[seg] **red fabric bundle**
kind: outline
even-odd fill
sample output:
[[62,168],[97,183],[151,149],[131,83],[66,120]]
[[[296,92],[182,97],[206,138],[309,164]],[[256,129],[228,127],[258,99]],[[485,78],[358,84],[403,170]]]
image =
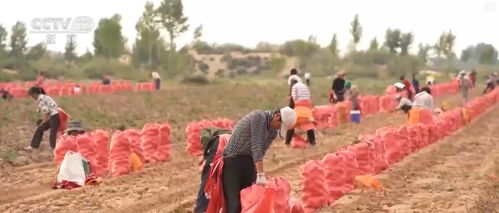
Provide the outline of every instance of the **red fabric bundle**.
[[318,162],[314,161],[310,161],[301,166],[302,187],[302,200],[304,207],[308,210],[315,210],[327,205],[328,195],[325,181],[326,175],[324,170]]
[[158,161],[168,161],[170,158],[170,144],[171,146],[170,138],[171,126],[167,123],[161,123],[163,124],[159,124],[159,128],[160,138],[159,143],[157,147],[157,151],[155,157]]
[[110,134],[108,131],[104,130],[96,130],[91,133],[95,144],[96,150],[97,162],[105,174],[108,170],[109,154],[109,140]]
[[105,169],[104,169],[99,165],[98,161],[98,157],[95,144],[94,139],[91,134],[87,133],[86,134],[82,134],[77,136],[77,142],[78,152],[84,157],[88,160],[91,167],[91,171],[93,175],[99,176],[103,175],[105,173]]
[[273,208],[273,203],[275,196],[275,191],[271,188],[254,184],[240,191],[240,195],[241,199],[241,213],[276,213]]
[[59,137],[54,150],[54,161],[55,159],[57,165],[60,166],[64,158],[65,154],[69,151],[78,152],[77,144],[76,143],[76,138],[73,136],[63,135]]
[[343,157],[334,153],[329,153],[322,159],[321,164],[324,169],[326,178],[326,182],[328,194],[328,204],[332,204],[336,200],[341,197],[344,193],[349,191],[353,189],[350,183],[348,183],[349,179],[346,173],[345,166],[345,161]]
[[358,166],[358,167],[357,171],[355,175],[359,175],[372,174],[374,173],[374,165],[375,159],[374,155],[375,151],[374,152],[374,147],[367,143],[361,142],[359,143],[348,146],[348,150],[352,151],[355,155]]
[[306,148],[308,145],[307,141],[304,140],[300,135],[294,134],[293,138],[292,139],[291,144],[292,148]]
[[141,145],[141,134],[139,130],[135,129],[128,129],[124,131],[124,134],[126,134],[129,140],[130,145],[132,153],[134,153],[140,158],[141,162],[145,162],[145,160]]
[[156,156],[157,149],[160,142],[160,137],[159,126],[156,124],[145,124],[141,132],[141,146],[145,160],[145,162],[154,163],[157,161]]
[[112,176],[114,177],[130,173],[131,171],[131,162],[130,160],[131,150],[129,142],[127,135],[120,131],[116,131],[113,135],[111,139],[110,154],[110,167]]
[[61,108],[58,108],[58,115],[60,119],[60,125],[59,130],[60,134],[63,134],[65,130],[67,125],[67,121],[68,121],[70,116]]

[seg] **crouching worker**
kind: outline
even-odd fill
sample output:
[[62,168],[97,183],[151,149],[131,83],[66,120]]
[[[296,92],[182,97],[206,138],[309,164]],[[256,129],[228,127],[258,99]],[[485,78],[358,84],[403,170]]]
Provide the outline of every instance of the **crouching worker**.
[[399,103],[396,108],[390,111],[390,112],[394,112],[400,110],[407,114],[412,108],[412,101],[407,98],[402,96],[403,95],[398,94],[395,96],[395,100]]
[[[291,91],[291,97],[294,103],[294,109],[296,114],[297,120],[295,126],[301,128],[302,130],[307,132],[307,140],[311,145],[315,145],[315,135],[314,130],[315,126],[313,122],[314,122],[312,111],[312,104],[310,96],[310,91],[308,87],[304,84],[300,82],[293,81]],[[287,130],[285,141],[285,144],[288,145],[290,144],[295,132],[294,128]]]
[[84,129],[81,121],[72,121],[68,123],[67,127],[64,132],[66,134],[64,135],[75,136],[80,135],[85,133],[85,129]]
[[200,135],[203,153],[202,159],[200,161],[201,166],[202,164],[202,169],[200,189],[199,189],[195,208],[194,209],[194,213],[201,213],[206,212],[207,207],[209,201],[205,194],[205,190],[206,182],[208,178],[212,163],[217,161],[220,157],[227,142],[230,137],[231,131],[225,129],[217,128],[206,128],[202,129]]
[[267,185],[264,169],[263,159],[265,154],[272,142],[277,136],[279,132],[283,132],[294,127],[296,120],[296,114],[294,110],[288,107],[279,110],[273,111],[265,111],[257,110],[253,111],[241,119],[235,127],[232,135],[224,150],[223,155],[213,166],[210,172],[210,176],[207,181],[206,190],[210,198],[207,213],[217,213],[221,210],[227,213],[241,213],[240,191],[256,182],[256,184],[263,185]]
[[43,132],[50,129],[50,133],[49,137],[50,145],[51,149],[54,150],[56,145],[57,133],[61,125],[61,121],[59,115],[58,107],[55,101],[51,97],[47,96],[42,88],[38,87],[33,87],[27,92],[31,97],[37,101],[37,112],[43,117],[39,120],[37,128],[31,142],[31,145],[24,149],[28,151],[39,148],[43,136]]

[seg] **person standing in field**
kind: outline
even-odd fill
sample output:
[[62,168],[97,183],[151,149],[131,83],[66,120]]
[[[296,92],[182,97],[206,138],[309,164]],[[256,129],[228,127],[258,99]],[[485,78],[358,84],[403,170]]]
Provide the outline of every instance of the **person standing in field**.
[[419,80],[417,78],[416,74],[413,74],[412,79],[412,84],[414,88],[416,94],[420,92],[419,87],[420,87]]
[[156,90],[160,90],[161,82],[161,78],[159,74],[159,73],[154,71],[153,73],[152,71],[152,77],[154,82],[155,88]]
[[332,86],[332,90],[334,97],[334,103],[344,101],[345,86],[345,82],[344,78],[345,76],[345,72],[342,71],[338,73],[338,77],[333,80]]
[[477,73],[475,69],[474,69],[469,73],[469,77],[471,82],[471,88],[475,87],[476,83],[476,77]]
[[[311,94],[309,88],[304,84],[293,80],[292,85],[291,93],[291,97],[296,105],[291,108],[295,110],[296,115],[297,113],[297,117],[304,118],[304,120],[300,120],[300,122],[296,124],[296,126],[307,132],[307,140],[313,147],[316,143],[314,130],[315,126],[313,123],[313,117],[307,119],[307,115],[312,115],[312,109]],[[295,132],[294,128],[288,130],[286,134],[285,143],[286,145],[290,145],[290,144]]]
[[311,80],[311,76],[310,72],[306,72],[304,75],[306,82],[306,84],[309,88],[310,86]]
[[49,137],[50,145],[51,149],[54,150],[56,145],[57,133],[61,125],[61,121],[59,115],[58,107],[55,101],[51,97],[47,96],[41,88],[37,87],[33,87],[27,92],[31,97],[37,101],[37,111],[42,117],[41,121],[36,130],[31,142],[31,145],[24,149],[28,151],[39,148],[43,136],[43,132],[50,129],[50,133]]
[[288,78],[289,93],[288,94],[289,102],[288,106],[292,108],[294,108],[294,102],[292,98],[291,97],[291,89],[294,83],[292,82],[302,82],[302,80],[298,75],[298,71],[294,68],[290,70],[290,76]]
[[34,86],[37,87],[42,87],[44,83],[45,79],[44,72],[41,71],[37,77],[35,81],[35,82]]
[[412,100],[413,96],[413,94],[411,88],[412,86],[410,82],[406,79],[405,80],[405,76],[404,75],[400,77],[400,81],[405,85],[405,89],[407,93],[408,97],[408,98]]
[[469,78],[466,77],[466,72],[463,70],[459,72],[458,77],[458,81],[461,94],[462,97],[465,104],[468,100],[468,91],[470,87],[470,82]]

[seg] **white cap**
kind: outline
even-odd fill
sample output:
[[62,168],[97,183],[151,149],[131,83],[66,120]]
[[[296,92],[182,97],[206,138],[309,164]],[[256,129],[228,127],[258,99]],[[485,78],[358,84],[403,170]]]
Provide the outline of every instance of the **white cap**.
[[294,127],[296,123],[296,113],[292,108],[288,107],[283,107],[285,108],[280,109],[281,118],[282,122],[280,133],[281,137],[287,130],[294,128]]

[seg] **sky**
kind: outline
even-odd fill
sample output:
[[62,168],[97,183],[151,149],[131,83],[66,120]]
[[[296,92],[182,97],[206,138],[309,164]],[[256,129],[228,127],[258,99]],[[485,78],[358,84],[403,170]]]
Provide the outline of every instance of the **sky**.
[[[203,40],[212,43],[237,43],[251,48],[261,41],[281,44],[287,40],[306,39],[311,35],[317,36],[317,42],[323,46],[328,45],[334,33],[337,33],[341,51],[345,52],[351,39],[350,24],[356,13],[359,16],[363,32],[359,49],[367,48],[371,39],[377,36],[378,42],[383,42],[385,33],[388,28],[397,28],[404,32],[412,32],[415,36],[411,51],[416,52],[419,43],[434,44],[442,32],[451,30],[457,36],[455,50],[458,55],[467,46],[483,42],[491,44],[499,48],[499,0],[340,0],[183,0],[185,13],[191,28],[178,39],[179,46],[192,41],[194,28],[203,24]],[[0,5],[0,23],[10,32],[10,28],[18,21],[24,21],[28,28],[28,47],[47,40],[48,36],[54,35],[53,44],[47,44],[48,49],[63,52],[67,37],[65,32],[47,33],[32,32],[36,30],[36,20],[47,18],[58,18],[75,20],[76,17],[85,16],[90,17],[96,25],[100,19],[119,13],[122,17],[122,32],[127,41],[127,48],[131,49],[136,35],[135,25],[144,10],[145,0],[22,0],[10,1],[4,0]],[[74,38],[77,44],[77,53],[82,54],[88,49],[93,52],[93,32],[75,34]],[[156,7],[162,0],[152,0]]]

